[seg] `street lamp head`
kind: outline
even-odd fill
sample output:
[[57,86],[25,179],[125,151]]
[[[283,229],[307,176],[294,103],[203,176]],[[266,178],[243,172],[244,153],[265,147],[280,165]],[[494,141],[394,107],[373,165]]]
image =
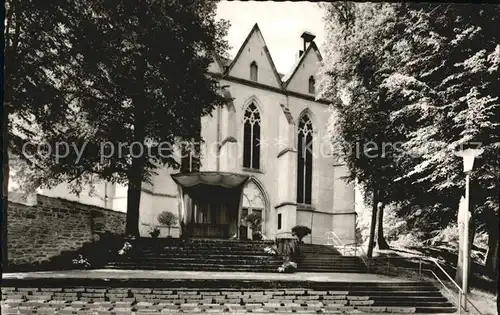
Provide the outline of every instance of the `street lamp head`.
[[463,158],[463,168],[465,173],[469,172],[473,169],[474,159],[480,155],[484,152],[484,149],[465,149],[467,150],[463,150],[456,153],[454,154],[456,155]]

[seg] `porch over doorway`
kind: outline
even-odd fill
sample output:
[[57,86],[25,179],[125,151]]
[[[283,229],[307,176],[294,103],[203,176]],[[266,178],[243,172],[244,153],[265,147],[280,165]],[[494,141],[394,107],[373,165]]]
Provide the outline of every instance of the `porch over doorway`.
[[247,175],[224,172],[194,172],[192,173],[180,173],[171,175],[174,181],[177,183],[179,191],[179,220],[181,229],[180,233],[181,237],[218,238],[226,239],[231,238],[239,238],[240,230],[241,213],[243,193],[243,189],[249,178]]

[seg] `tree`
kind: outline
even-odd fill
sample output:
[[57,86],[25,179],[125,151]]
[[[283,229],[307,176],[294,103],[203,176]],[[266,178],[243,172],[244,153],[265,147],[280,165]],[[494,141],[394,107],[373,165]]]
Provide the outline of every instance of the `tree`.
[[3,174],[2,199],[2,268],[7,268],[8,261],[7,250],[8,189],[10,176],[9,155],[20,156],[22,147],[21,142],[37,137],[39,133],[34,133],[24,127],[31,124],[37,124],[39,128],[50,129],[53,124],[65,124],[67,120],[67,111],[68,95],[62,92],[59,78],[64,76],[65,69],[61,66],[68,63],[74,52],[66,44],[69,40],[67,31],[60,25],[70,25],[74,22],[73,18],[78,16],[77,7],[72,5],[72,1],[58,0],[49,2],[9,0],[5,4],[6,13],[5,17],[4,40],[5,44],[4,85],[2,121],[2,168]]
[[73,152],[64,157],[44,159],[38,156],[34,158],[44,169],[38,177],[43,185],[49,187],[73,177],[73,188],[77,191],[84,185],[90,185],[97,179],[128,185],[126,234],[138,236],[139,207],[142,183],[149,181],[159,166],[179,167],[176,158],[172,153],[174,143],[191,140],[200,143],[200,118],[211,113],[214,108],[227,103],[217,79],[207,75],[207,70],[214,57],[224,55],[228,46],[224,38],[228,25],[226,21],[215,21],[216,1],[191,1],[173,2],[150,0],[140,3],[125,1],[114,3],[107,2],[77,3],[81,11],[79,20],[69,32],[71,49],[77,53],[67,71],[65,89],[77,102],[79,111],[84,118],[83,124],[88,132],[80,135],[74,132],[74,139],[66,139],[67,131],[52,135],[47,141],[54,145],[60,140],[71,140],[79,148],[83,148],[81,156]]
[[[397,212],[407,218],[441,223],[455,221],[459,198],[463,194],[464,180],[460,160],[452,154],[462,146],[480,142],[485,152],[478,161],[472,175],[471,192],[471,209],[475,209],[472,222],[483,221],[482,227],[491,230],[498,221],[498,204],[499,184],[496,175],[499,171],[499,122],[498,89],[493,88],[497,82],[500,50],[497,32],[499,7],[488,5],[410,4],[354,4],[337,3],[327,13],[329,41],[336,44],[328,47],[322,71],[324,77],[320,85],[323,95],[343,98],[345,103],[332,118],[332,142],[341,144],[340,157],[344,158],[351,172],[351,179],[356,176],[367,192],[373,192],[372,223],[376,222],[376,205],[373,201],[379,199],[374,187],[385,187],[383,201],[399,203],[402,208]],[[367,139],[378,144],[376,134],[383,142],[399,143],[401,147],[390,152],[390,158],[367,161],[350,154],[353,143],[366,143]],[[498,241],[498,233],[490,231],[491,238],[488,262],[493,263]],[[353,13],[336,19],[337,12],[348,12],[337,8],[343,5],[348,6]],[[370,239],[374,239],[375,228],[373,226]],[[470,238],[474,237],[474,223],[472,227]],[[345,16],[349,16],[351,22],[345,23]],[[422,208],[415,212],[414,206]]]
[[170,233],[171,227],[175,225],[177,222],[177,216],[171,212],[167,211],[163,211],[158,217],[158,221],[159,223],[168,227],[168,235],[170,238]]
[[328,36],[328,41],[332,44],[326,48],[326,56],[320,72],[322,76],[320,83],[320,95],[335,100],[336,110],[331,117],[328,131],[334,147],[334,155],[345,162],[350,172],[348,180],[357,180],[367,193],[372,194],[372,222],[368,248],[368,257],[372,255],[378,214],[379,229],[377,231],[377,243],[380,249],[389,248],[384,238],[382,223],[384,206],[396,199],[398,186],[392,183],[399,173],[395,161],[398,148],[391,145],[398,142],[402,136],[397,125],[393,124],[390,119],[392,104],[387,101],[387,88],[383,86],[384,80],[390,74],[392,58],[387,58],[386,45],[383,39],[395,31],[395,11],[391,4],[363,4],[343,2],[328,5],[326,17]]
[[[477,161],[472,174],[470,211],[472,212],[470,240],[474,240],[475,223],[486,218],[485,225],[491,239],[489,246],[492,253],[488,260],[491,265],[495,260],[491,255],[497,252],[498,234],[493,230],[492,225],[498,226],[498,204],[497,197],[500,192],[499,182],[496,176],[500,170],[498,160],[500,145],[499,131],[500,121],[499,93],[495,83],[499,80],[500,48],[496,30],[499,24],[499,6],[469,4],[459,5],[444,5],[411,4],[402,6],[400,14],[408,17],[407,35],[403,37],[415,53],[408,55],[405,65],[401,64],[400,73],[426,87],[427,92],[419,98],[424,101],[405,104],[397,116],[406,117],[411,113],[418,113],[423,117],[409,131],[409,138],[403,146],[409,150],[417,150],[423,152],[419,159],[415,159],[406,176],[416,183],[424,184],[427,190],[457,201],[463,193],[465,182],[460,159],[456,158],[452,152],[471,145],[479,145],[486,151]],[[399,90],[394,89],[393,99],[399,98],[407,89],[407,85],[403,84]],[[457,281],[461,280],[461,261],[460,256],[457,268]]]

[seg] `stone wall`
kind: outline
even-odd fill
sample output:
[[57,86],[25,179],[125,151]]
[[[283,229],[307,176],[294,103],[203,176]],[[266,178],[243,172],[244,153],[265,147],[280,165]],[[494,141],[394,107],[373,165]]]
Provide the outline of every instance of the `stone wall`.
[[92,241],[97,233],[108,231],[114,234],[124,234],[126,214],[98,207],[67,200],[39,195],[29,197],[14,193],[9,193],[8,226],[8,242],[9,264],[13,265],[28,264],[45,261],[60,254],[62,251],[77,250],[85,243]]

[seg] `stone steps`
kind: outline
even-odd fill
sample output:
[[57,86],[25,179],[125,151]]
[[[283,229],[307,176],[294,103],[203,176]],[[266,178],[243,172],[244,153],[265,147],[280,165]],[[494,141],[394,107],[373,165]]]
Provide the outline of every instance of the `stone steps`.
[[245,257],[222,257],[218,258],[208,257],[152,257],[130,258],[120,258],[119,262],[123,262],[164,263],[199,263],[200,261],[207,264],[251,264],[255,263],[260,264],[274,264],[278,263],[281,264],[281,259],[273,259],[273,257],[265,256],[247,256]]
[[346,261],[334,261],[314,262],[310,262],[301,260],[299,261],[302,266],[307,266],[312,267],[319,266],[327,268],[334,266],[361,266],[365,266],[362,262],[361,260],[357,260],[351,261],[352,260]]
[[212,249],[196,249],[188,250],[179,248],[175,250],[168,250],[148,251],[141,251],[141,254],[145,256],[164,257],[188,256],[193,257],[204,257],[208,255],[230,256],[228,255],[237,256],[274,256],[269,254],[268,254],[262,250],[255,250],[251,251],[247,250],[244,251],[235,249],[222,250]]
[[331,260],[337,260],[341,261],[352,260],[356,260],[360,257],[354,256],[343,256],[328,254],[307,254],[301,253],[304,260],[314,261]]
[[248,241],[204,239],[192,239],[184,240],[171,238],[154,240],[142,238],[132,243],[133,247],[128,255],[117,257],[106,265],[105,269],[132,269],[155,270],[181,270],[214,271],[275,272],[282,263],[282,256],[269,254],[264,251],[265,248],[273,245],[273,241]]
[[161,239],[153,240],[149,238],[142,238],[134,242],[144,245],[152,247],[157,245],[174,247],[178,246],[187,247],[192,247],[203,246],[208,245],[212,247],[227,247],[234,246],[239,248],[246,247],[251,248],[272,246],[275,242],[272,240],[261,241],[241,240],[219,239],[180,239],[176,238],[166,239]]
[[269,265],[259,265],[253,264],[249,265],[229,264],[222,264],[192,263],[188,264],[170,263],[157,263],[155,264],[139,262],[133,262],[129,263],[123,262],[111,262],[103,269],[122,269],[133,270],[131,269],[140,270],[169,270],[202,271],[230,271],[253,272],[277,272],[277,268],[281,265],[281,263]]
[[299,249],[298,270],[305,272],[334,272],[357,273],[366,273],[368,272],[367,268],[361,259],[361,258],[354,256],[342,256],[333,246],[322,245],[300,244]]
[[299,250],[301,253],[314,254],[325,254],[336,255],[340,256],[341,254],[337,249],[331,246],[316,244],[300,244],[299,246]]
[[[291,282],[281,282],[285,287],[278,288],[266,287],[259,288],[260,282],[241,282],[249,288],[221,287],[183,287],[182,282],[169,282],[170,286],[158,287],[163,281],[152,287],[122,287],[110,282],[108,286],[42,287],[2,287],[2,314],[120,314],[125,315],[179,313],[224,313],[246,312],[267,314],[272,313],[287,313],[294,312],[311,314],[318,313],[356,312],[369,313],[422,313],[431,314],[456,312],[456,308],[442,296],[436,297],[434,293],[440,294],[432,284],[412,282],[384,283],[308,283],[307,287]],[[400,287],[405,292],[414,291],[414,295],[405,296],[397,295]],[[373,295],[363,294],[370,291]],[[388,290],[377,290],[382,287]],[[234,285],[238,285],[236,279]]]
[[142,257],[155,258],[183,258],[187,257],[200,258],[208,258],[206,257],[215,258],[245,258],[262,257],[266,258],[273,257],[276,255],[271,255],[264,252],[260,253],[253,252],[245,253],[235,253],[234,251],[226,254],[227,253],[207,252],[203,253],[199,252],[184,252],[181,251],[177,252],[173,252],[167,253],[163,252],[159,253],[150,253],[142,252],[144,256]]
[[298,272],[302,272],[309,273],[307,272],[316,273],[345,273],[360,274],[364,274],[369,272],[361,270],[355,269],[334,269],[328,270],[320,269],[312,270],[308,270],[300,269],[299,267]]

